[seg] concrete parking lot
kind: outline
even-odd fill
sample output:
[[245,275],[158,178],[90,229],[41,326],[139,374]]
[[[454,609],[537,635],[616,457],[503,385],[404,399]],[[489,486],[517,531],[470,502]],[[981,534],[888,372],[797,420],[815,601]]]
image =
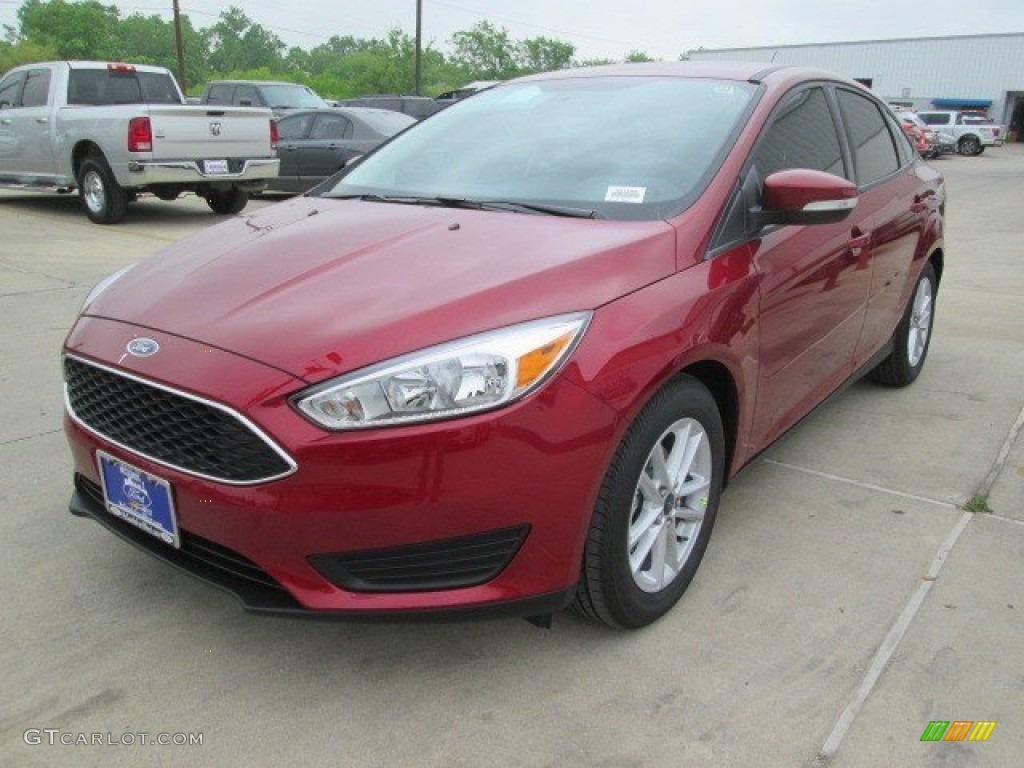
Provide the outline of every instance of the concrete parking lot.
[[[518,620],[436,625],[342,624],[260,618],[244,614],[232,598],[136,551],[95,524],[67,514],[72,472],[61,428],[60,344],[87,290],[102,277],[216,221],[198,199],[133,204],[125,225],[101,228],[87,222],[74,198],[0,192],[0,579],[4,601],[0,626],[0,766],[558,766],[656,767],[703,766],[1019,766],[1024,745],[1024,447],[1018,436],[1024,414],[1024,144],[935,162],[949,183],[947,257],[929,362],[915,386],[898,392],[858,383],[824,407],[746,470],[728,489],[702,570],[671,615],[639,633],[612,632],[562,614],[548,632]],[[921,742],[923,730],[933,721],[996,721],[987,742]],[[202,745],[150,745],[160,734],[201,734]]]

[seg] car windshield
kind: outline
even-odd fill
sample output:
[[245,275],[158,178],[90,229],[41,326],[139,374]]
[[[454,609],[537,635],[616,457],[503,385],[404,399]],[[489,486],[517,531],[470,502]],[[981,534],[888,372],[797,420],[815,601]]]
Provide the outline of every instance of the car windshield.
[[358,115],[361,120],[373,130],[385,136],[392,136],[418,121],[406,114],[384,110],[378,110],[371,112],[362,112]]
[[351,169],[320,194],[329,197],[371,196],[487,202],[498,201],[590,212],[596,217],[620,220],[660,219],[679,213],[697,197],[721,161],[733,135],[752,106],[757,86],[743,82],[665,77],[609,76],[526,81],[499,86],[460,102],[417,125]]
[[315,108],[324,108],[328,106],[326,102],[310,89],[300,85],[268,85],[263,87],[264,95],[268,105],[272,108],[294,109]]

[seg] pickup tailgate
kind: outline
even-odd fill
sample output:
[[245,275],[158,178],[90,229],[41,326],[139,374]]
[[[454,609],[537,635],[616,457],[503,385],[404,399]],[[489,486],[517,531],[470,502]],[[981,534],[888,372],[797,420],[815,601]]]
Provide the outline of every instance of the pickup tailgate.
[[248,158],[274,157],[274,152],[271,144],[270,125],[272,114],[270,110],[244,107],[221,107],[213,108],[202,106],[150,105],[149,109],[153,138],[152,160],[174,160]]

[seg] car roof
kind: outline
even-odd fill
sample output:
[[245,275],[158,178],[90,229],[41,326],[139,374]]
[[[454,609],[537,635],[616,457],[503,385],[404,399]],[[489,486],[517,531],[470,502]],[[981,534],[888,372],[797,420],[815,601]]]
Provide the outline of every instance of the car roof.
[[311,114],[330,113],[348,114],[355,117],[378,115],[402,115],[408,117],[405,113],[394,110],[371,107],[363,107],[355,106],[342,105],[334,107],[332,106],[289,110],[287,115],[281,118],[282,119]]
[[811,79],[839,81],[866,91],[864,86],[843,76],[819,69],[761,62],[727,61],[684,61],[680,62],[652,62],[615,64],[562,70],[523,77],[511,82],[521,82],[573,78],[590,78],[620,76],[699,78],[744,81],[753,83],[770,82],[783,84]]
[[278,85],[293,86],[308,89],[308,86],[298,83],[283,81],[261,80],[227,79],[210,80],[206,84],[207,86],[215,84],[242,84],[259,86],[262,85]]

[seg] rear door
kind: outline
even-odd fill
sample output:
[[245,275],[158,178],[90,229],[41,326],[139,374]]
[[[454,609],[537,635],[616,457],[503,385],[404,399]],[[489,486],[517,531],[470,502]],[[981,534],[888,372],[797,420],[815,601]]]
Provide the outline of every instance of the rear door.
[[870,289],[862,333],[854,355],[854,366],[859,367],[890,338],[902,314],[905,297],[903,291],[907,285],[915,251],[924,228],[924,211],[929,203],[925,187],[915,170],[916,155],[888,110],[867,95],[841,86],[835,90],[853,158],[859,197],[856,213],[864,223],[860,225],[869,238],[872,261]]
[[11,105],[0,109],[0,151],[3,157],[3,166],[7,173],[26,183],[47,183],[56,176],[56,161],[53,150],[52,97],[53,71],[48,67],[37,67],[25,71],[19,88],[17,80],[0,84],[0,101],[12,100]]
[[[851,373],[854,352],[863,324],[871,274],[868,222],[859,206],[843,223],[809,226],[779,226],[766,229],[755,243],[754,263],[760,278],[760,366],[755,421],[755,442],[764,445],[774,439],[843,382]],[[834,101],[825,85],[798,88],[782,100],[758,141],[753,154],[753,168],[761,182],[773,172],[791,168],[811,168],[851,179],[850,161],[842,140]]]
[[304,187],[311,188],[341,168],[347,160],[359,153],[354,148],[353,135],[354,129],[352,121],[340,113],[323,112],[316,115],[307,139],[301,142],[299,166],[301,179]]
[[286,116],[277,121],[279,134],[278,153],[280,160],[280,168],[278,178],[270,183],[274,188],[289,191],[303,191],[303,187],[300,177],[300,161],[302,154],[302,149],[316,113],[301,113]]

